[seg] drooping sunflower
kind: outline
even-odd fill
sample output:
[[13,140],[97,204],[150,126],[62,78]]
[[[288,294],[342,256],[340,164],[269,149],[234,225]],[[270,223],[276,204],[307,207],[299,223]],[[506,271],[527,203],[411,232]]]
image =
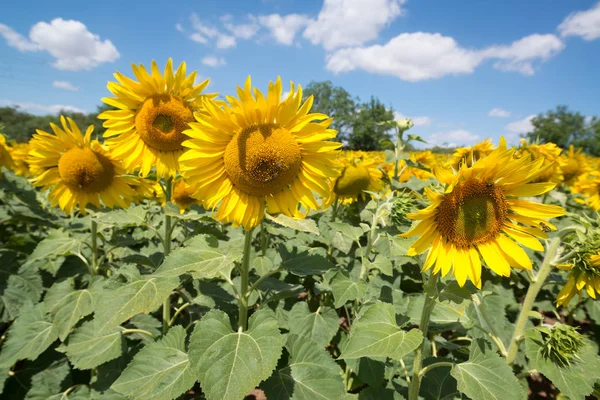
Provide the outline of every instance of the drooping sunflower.
[[14,166],[14,164],[8,147],[4,135],[0,134],[0,178],[2,175],[2,167],[6,167],[8,169],[12,169]]
[[182,62],[174,74],[172,59],[168,59],[163,75],[159,70],[156,62],[152,61],[150,74],[143,65],[132,64],[133,71],[139,83],[116,71],[114,75],[118,82],[109,82],[107,87],[116,97],[102,99],[104,103],[119,109],[102,112],[97,118],[107,120],[102,124],[107,129],[104,135],[112,157],[123,160],[124,167],[131,172],[138,170],[142,176],[147,176],[155,165],[157,177],[175,177],[179,168],[178,159],[184,151],[182,142],[188,138],[181,132],[189,128],[189,123],[194,121],[194,112],[200,111],[203,97],[215,98],[218,94],[201,94],[210,81],[206,81],[194,86],[197,72],[186,75],[186,63]]
[[94,125],[90,125],[84,135],[72,119],[60,116],[62,128],[51,123],[53,134],[38,129],[30,142],[30,152],[27,160],[33,177],[31,181],[33,185],[49,191],[49,196],[53,205],[57,205],[68,214],[77,206],[82,214],[86,213],[85,207],[88,203],[100,208],[100,201],[107,207],[127,207],[136,195],[132,186],[139,185],[139,180],[132,177],[120,176],[126,172],[118,162],[111,157],[99,142],[90,139]]
[[210,99],[204,100],[206,115],[196,117],[197,122],[190,124],[191,128],[185,132],[191,139],[184,142],[183,146],[189,149],[180,158],[181,172],[186,182],[196,188],[194,196],[202,201],[206,209],[214,209],[219,205],[216,218],[225,222],[232,222],[234,226],[242,225],[246,230],[256,226],[264,217],[265,204],[269,213],[282,213],[291,217],[298,216],[298,205],[304,206],[305,210],[320,208],[313,191],[325,198],[329,195],[330,181],[338,174],[333,165],[337,150],[342,144],[325,140],[336,137],[336,130],[329,129],[332,119],[323,114],[309,113],[313,100],[312,95],[302,104],[302,90],[299,84],[296,91],[293,82],[286,98],[281,101],[282,89],[281,80],[270,82],[266,97],[257,89],[253,89],[249,76],[243,88],[237,87],[238,98],[227,97],[229,104],[222,108]]
[[528,158],[531,160],[543,160],[544,173],[537,177],[537,182],[549,182],[560,183],[563,179],[562,171],[559,164],[559,157],[562,150],[556,144],[552,143],[536,144],[538,143],[528,143],[523,137],[520,141],[520,145],[515,154],[515,158]]
[[8,148],[14,163],[14,170],[16,174],[25,177],[29,177],[29,166],[26,160],[28,157],[28,153],[30,148],[28,143],[14,143]]
[[600,297],[600,252],[595,254],[591,254],[583,258],[576,263],[558,265],[557,268],[570,271],[568,275],[568,281],[558,295],[556,300],[557,306],[567,306],[575,295],[580,293],[585,288],[586,292],[591,298],[596,299],[597,293]]
[[368,197],[365,191],[374,192],[380,192],[384,189],[383,172],[378,168],[383,158],[375,155],[359,154],[356,152],[348,152],[337,160],[341,170],[341,174],[332,183],[331,200],[338,199],[343,204],[350,204],[362,197],[363,201]]
[[458,148],[455,151],[449,164],[457,171],[464,163],[468,167],[472,166],[474,162],[490,154],[493,150],[492,138],[490,138],[482,142],[477,143],[471,147]]
[[593,171],[580,176],[571,188],[572,193],[581,194],[584,198],[575,198],[576,202],[583,204],[597,211],[600,211],[600,172],[596,171]]
[[[173,181],[172,194],[172,202],[178,206],[180,213],[184,213],[192,204],[199,204],[199,200],[193,197],[195,191],[194,187],[187,184],[181,177]],[[159,202],[164,206],[166,202],[166,198],[163,189],[158,182],[154,184],[154,192]]]
[[543,160],[532,161],[527,158],[513,159],[514,149],[507,149],[503,137],[500,146],[487,156],[476,161],[472,166],[463,165],[455,172],[436,170],[438,179],[447,185],[444,193],[437,193],[426,188],[426,194],[432,204],[414,214],[409,214],[409,218],[420,221],[409,231],[401,236],[420,236],[409,250],[408,255],[417,255],[430,249],[422,270],[433,268],[433,273],[445,275],[452,270],[459,285],[463,286],[468,278],[476,287],[481,288],[481,257],[489,269],[502,276],[510,276],[510,267],[532,269],[531,261],[519,244],[534,250],[542,251],[543,247],[537,238],[546,238],[545,228],[556,229],[545,219],[566,214],[560,206],[548,205],[517,199],[522,196],[538,196],[556,187],[555,183],[531,183],[544,173]]
[[581,176],[587,173],[592,169],[586,156],[582,152],[582,147],[575,152],[574,146],[570,145],[567,153],[560,156],[558,160],[562,173],[565,185],[570,186]]

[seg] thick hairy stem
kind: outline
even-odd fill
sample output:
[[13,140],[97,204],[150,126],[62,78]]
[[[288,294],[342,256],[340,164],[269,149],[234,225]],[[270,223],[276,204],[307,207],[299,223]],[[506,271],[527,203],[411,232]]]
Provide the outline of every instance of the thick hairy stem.
[[91,219],[91,249],[92,253],[91,258],[91,267],[90,271],[91,271],[93,275],[97,275],[98,271],[98,260],[97,237],[97,222],[93,219]]
[[546,254],[541,267],[532,284],[530,285],[523,303],[507,353],[506,361],[510,366],[513,363],[517,353],[520,341],[524,332],[526,324],[528,320],[531,309],[538,294],[545,282],[552,269],[551,262],[557,250],[560,243],[560,238],[556,236],[550,243],[547,249]]
[[[164,227],[163,245],[164,261],[170,252],[171,248],[172,221],[171,217],[167,212],[166,206],[168,205],[171,200],[172,196],[172,178],[168,178],[166,182],[165,189],[165,205],[164,214],[165,212]],[[167,333],[171,319],[171,311],[170,296],[168,296],[163,304],[163,334]]]
[[428,331],[431,314],[435,306],[438,295],[436,287],[439,275],[431,274],[428,282],[425,288],[425,300],[423,306],[419,327],[423,334],[423,341],[419,347],[414,352],[414,357],[412,377],[409,387],[409,400],[418,400],[421,381],[421,375],[423,356],[423,350]]
[[239,309],[238,328],[244,331],[247,329],[248,309],[249,279],[249,263],[253,230],[253,228],[245,232],[245,237],[243,257],[240,270],[241,279],[239,295]]

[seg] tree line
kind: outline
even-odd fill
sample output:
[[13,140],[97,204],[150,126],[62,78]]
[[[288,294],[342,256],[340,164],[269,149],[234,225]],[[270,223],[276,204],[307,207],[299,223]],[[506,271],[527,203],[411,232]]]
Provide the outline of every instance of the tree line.
[[[388,126],[380,123],[394,119],[394,110],[382,103],[378,98],[373,96],[367,101],[361,101],[358,97],[354,97],[342,87],[334,86],[331,81],[313,82],[304,87],[304,97],[314,96],[312,112],[320,112],[334,118],[331,128],[338,130],[337,140],[342,142],[345,149],[371,151],[384,149],[392,138],[393,131]],[[531,120],[533,129],[522,136],[532,141],[542,143],[552,142],[566,149],[570,145],[583,148],[586,153],[595,156],[600,156],[600,119],[596,117],[586,117],[578,112],[573,112],[566,106],[559,106],[554,109],[538,115]],[[4,125],[3,133],[9,141],[27,142],[37,129],[49,129],[49,123],[59,123],[59,114],[39,116],[30,114],[21,110],[17,107],[0,107],[0,124]],[[103,105],[94,112],[86,114],[65,111],[60,113],[74,119],[80,127],[95,126],[94,132],[100,137],[104,130],[102,122],[96,118],[99,113],[112,107]],[[451,149],[433,148],[440,152],[446,152]]]

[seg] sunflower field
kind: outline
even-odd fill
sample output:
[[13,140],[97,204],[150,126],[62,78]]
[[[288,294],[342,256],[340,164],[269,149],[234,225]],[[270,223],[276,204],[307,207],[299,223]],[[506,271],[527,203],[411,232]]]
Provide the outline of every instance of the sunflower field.
[[330,126],[334,118],[312,110],[313,97],[304,98],[301,86],[291,83],[287,96],[279,78],[264,88],[254,88],[250,78],[231,95],[205,93],[208,80],[196,85],[196,72],[188,73],[184,62],[175,69],[170,59],[165,67],[134,65],[132,74],[115,73],[103,102],[112,108],[99,115],[106,130],[103,136],[62,116],[60,125],[40,126],[29,143],[9,143],[0,135],[0,398],[5,399],[224,399],[315,400],[462,399],[487,400],[538,398],[588,399],[600,396],[600,237],[600,161],[575,148],[523,141],[514,146],[488,140],[447,155],[406,149],[421,138],[411,134],[409,119],[384,123],[396,136],[385,152],[344,151]]

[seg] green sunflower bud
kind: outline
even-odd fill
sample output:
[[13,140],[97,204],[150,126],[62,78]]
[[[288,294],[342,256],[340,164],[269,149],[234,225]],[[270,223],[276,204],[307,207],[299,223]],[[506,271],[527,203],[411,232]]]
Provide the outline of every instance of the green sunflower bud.
[[574,361],[579,359],[578,353],[584,345],[583,336],[578,332],[576,328],[570,326],[556,323],[553,327],[542,327],[538,328],[542,334],[544,342],[541,351],[543,357],[550,360],[557,365],[561,367],[565,367],[569,365]]

